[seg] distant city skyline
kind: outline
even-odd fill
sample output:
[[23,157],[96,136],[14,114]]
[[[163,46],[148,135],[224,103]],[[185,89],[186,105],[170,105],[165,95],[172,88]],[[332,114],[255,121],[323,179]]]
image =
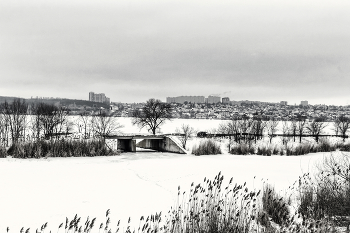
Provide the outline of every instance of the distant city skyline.
[[298,104],[303,100],[308,100],[309,104],[350,105],[350,29],[350,2],[341,0],[327,1],[312,0],[308,1],[296,0],[277,1],[273,0],[260,1],[256,0],[224,0],[215,2],[202,0],[125,0],[115,1],[103,0],[99,1],[91,0],[1,0],[0,5],[0,95],[29,98],[33,96],[57,96],[74,99],[86,99],[86,93],[93,90],[97,93],[106,93],[112,101],[123,102],[143,102],[150,98],[165,100],[167,96],[193,95],[198,96],[218,95],[235,100],[257,100],[265,102],[275,102],[286,101],[290,104]]
[[[209,97],[201,96],[193,96],[189,95],[185,96],[170,97],[159,98],[161,101],[169,103],[183,103],[187,102],[192,103],[219,103],[219,102],[223,103],[228,101],[233,102],[243,102],[247,101],[252,102],[273,103],[283,105],[300,105],[304,106],[311,105],[331,105],[342,106],[342,105],[331,104],[319,103],[314,104],[309,102],[308,100],[301,100],[295,103],[291,103],[285,100],[268,101],[264,101],[253,99],[237,99],[233,100],[228,97],[223,97],[212,95],[207,96]],[[95,102],[108,103],[119,103],[117,102],[126,103],[142,103],[146,102],[149,98],[139,102],[130,102],[114,101],[107,97],[106,97],[105,93],[100,93],[98,94],[93,92],[89,92],[88,98],[75,98],[61,97],[39,96],[32,96],[29,98],[21,96],[5,96],[8,97],[22,98],[31,99],[67,99],[86,100]],[[193,99],[188,99],[189,96]],[[345,107],[349,105],[344,105]],[[220,101],[217,99],[220,98]]]

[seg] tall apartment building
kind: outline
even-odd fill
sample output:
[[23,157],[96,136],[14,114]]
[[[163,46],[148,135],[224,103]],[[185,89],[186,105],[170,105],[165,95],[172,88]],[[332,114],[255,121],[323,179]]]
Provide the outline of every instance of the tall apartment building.
[[106,97],[104,93],[96,94],[93,92],[89,92],[89,101],[98,102],[103,103],[110,104],[110,98]]
[[222,99],[222,103],[225,104],[230,104],[230,101],[229,97],[223,97]]
[[287,101],[280,101],[280,105],[286,106],[287,105]]
[[[166,100],[167,103],[180,103],[182,104],[186,102],[197,103],[208,103],[212,104],[215,103],[219,103],[221,102],[221,98],[218,96],[208,96],[208,98],[206,98],[203,96],[180,96],[178,97],[167,97]],[[229,103],[229,99],[227,96],[228,101]]]
[[197,103],[204,103],[205,101],[205,100],[204,96],[181,96],[177,97],[167,97],[166,100],[167,103],[180,103],[182,104],[186,102]]
[[308,106],[308,101],[301,101],[301,104],[300,105],[304,106]]
[[221,98],[218,96],[208,96],[208,98],[206,98],[206,102],[210,104],[219,103],[221,102]]

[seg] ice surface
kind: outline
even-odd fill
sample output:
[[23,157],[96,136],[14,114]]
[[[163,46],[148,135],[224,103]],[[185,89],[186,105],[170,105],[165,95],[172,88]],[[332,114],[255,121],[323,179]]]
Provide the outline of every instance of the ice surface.
[[148,215],[160,211],[167,212],[174,203],[177,197],[177,187],[181,185],[181,190],[188,192],[191,182],[199,183],[203,181],[204,177],[213,178],[220,170],[228,183],[232,176],[235,182],[242,183],[246,181],[251,188],[260,188],[262,179],[267,180],[278,189],[285,189],[298,179],[299,175],[310,170],[314,161],[323,157],[322,153],[297,157],[285,157],[277,156],[267,157],[261,156],[215,155],[203,156],[183,155],[168,153],[144,152],[142,153],[126,153],[119,156],[109,157],[78,158],[18,159],[6,158],[0,159],[0,229],[5,229],[8,225],[12,231],[19,231],[21,227],[35,229],[40,227],[43,223],[48,222],[48,228],[52,230],[56,229],[60,223],[65,221],[65,217],[73,218],[76,213],[84,219],[88,216],[97,218],[97,225],[105,220],[105,211],[111,208],[111,227],[115,226],[119,219],[126,223],[129,215],[133,222],[137,223],[141,215]]

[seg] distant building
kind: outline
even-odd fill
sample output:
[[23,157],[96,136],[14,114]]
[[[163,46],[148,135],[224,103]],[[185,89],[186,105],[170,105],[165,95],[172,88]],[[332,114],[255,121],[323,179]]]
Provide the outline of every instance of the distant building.
[[[167,103],[179,103],[184,104],[185,102],[190,103],[219,103],[221,102],[221,98],[217,96],[208,96],[208,98],[206,98],[203,96],[180,96],[176,97],[167,97],[166,100]],[[229,102],[229,99],[228,100]]]
[[308,106],[308,101],[301,101],[301,104],[300,105],[304,106]]
[[218,96],[208,96],[207,100],[206,98],[207,101],[206,102],[210,104],[220,103],[221,102],[221,98]]
[[280,105],[283,106],[289,105],[287,103],[287,102],[288,101],[280,101]]
[[229,104],[230,102],[230,101],[229,97],[223,97],[222,99],[222,103],[225,104]]
[[167,97],[167,103],[180,103],[182,104],[186,102],[191,103],[204,103],[205,101],[205,100],[204,96],[180,96],[178,97]]
[[89,92],[89,101],[103,103],[110,104],[110,98],[106,97],[104,93],[96,94],[93,92]]

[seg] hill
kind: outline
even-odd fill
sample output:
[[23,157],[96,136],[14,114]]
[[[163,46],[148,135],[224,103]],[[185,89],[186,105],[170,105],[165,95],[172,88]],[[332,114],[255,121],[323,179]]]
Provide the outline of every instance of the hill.
[[38,98],[32,98],[28,99],[17,97],[0,96],[0,103],[4,103],[5,101],[10,102],[17,98],[22,99],[23,99],[28,103],[35,103],[42,102],[44,103],[55,104],[59,103],[60,105],[67,106],[71,105],[82,106],[96,107],[100,108],[101,107],[105,108],[109,108],[109,105],[104,103],[92,102],[93,101],[83,100],[74,99],[58,98],[42,98],[44,99]]

